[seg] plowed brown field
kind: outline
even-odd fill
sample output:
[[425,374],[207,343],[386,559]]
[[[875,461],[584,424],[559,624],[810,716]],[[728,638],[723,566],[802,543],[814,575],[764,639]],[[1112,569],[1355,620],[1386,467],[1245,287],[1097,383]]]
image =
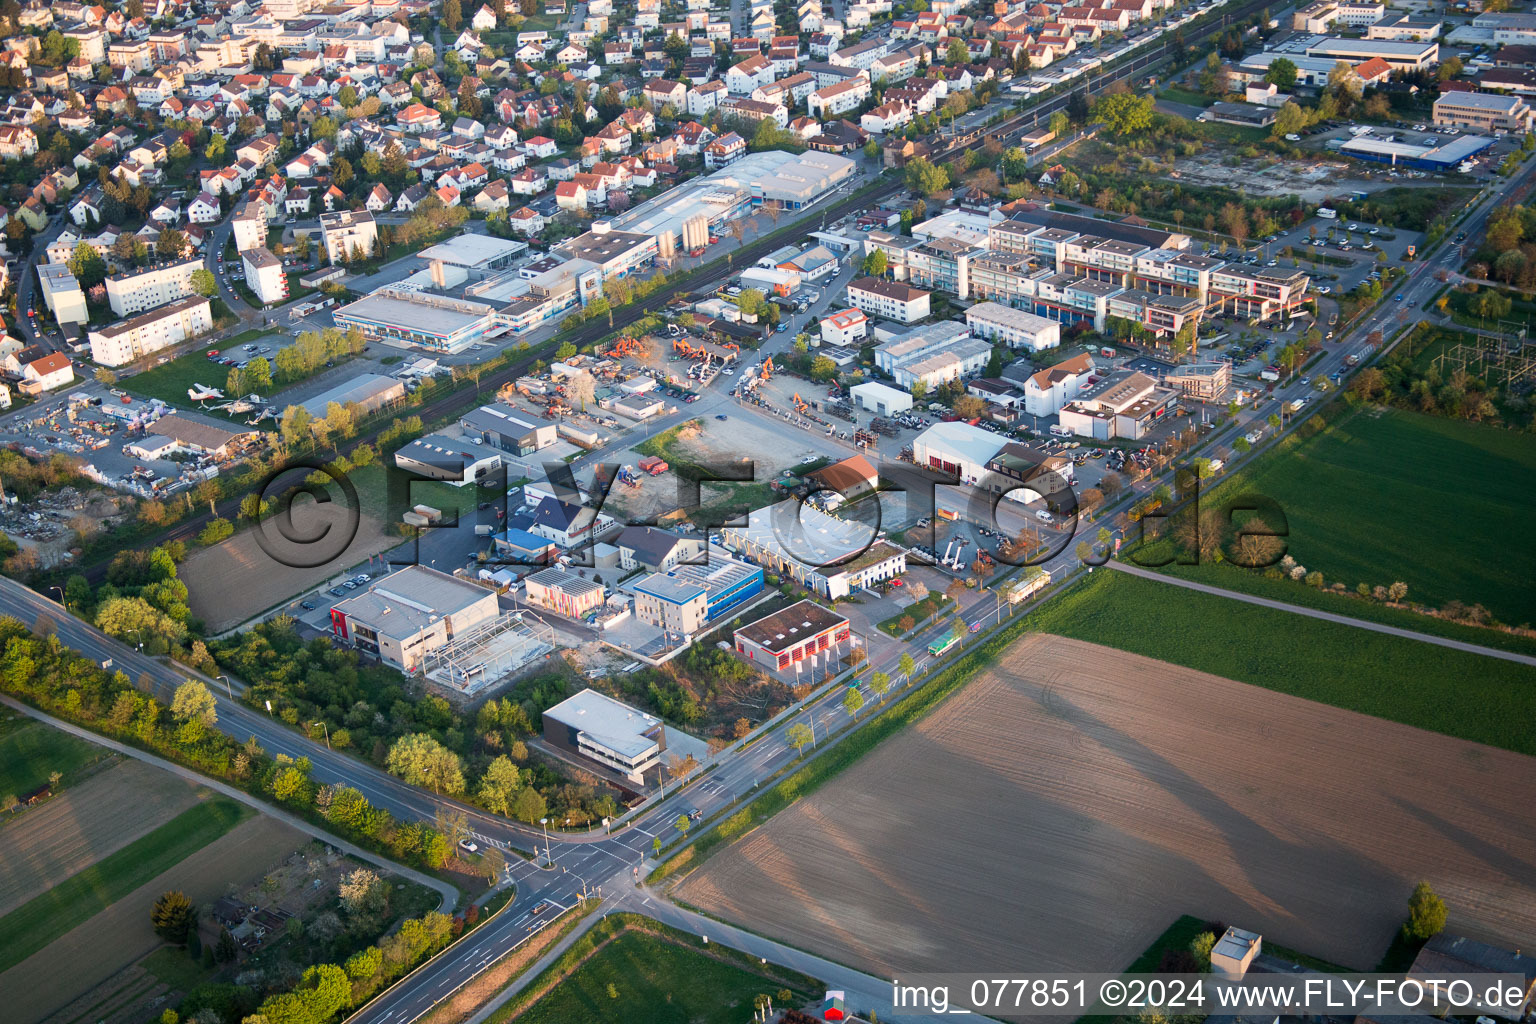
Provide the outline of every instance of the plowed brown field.
[[0,831],[0,914],[5,914],[171,819],[197,801],[194,784],[138,761],[125,760],[26,813]]
[[997,667],[827,785],[720,854],[680,884],[679,895],[696,906],[801,947],[886,976],[921,970],[1119,970],[1182,912],[1252,928],[1274,941],[1358,969],[1373,967],[1407,912],[1405,901],[1415,882],[1426,878],[1448,902],[1452,930],[1529,949],[1536,937],[1536,759],[1438,735],[1083,642],[1038,635],[1020,640]]
[[200,907],[224,895],[231,884],[243,888],[305,842],[304,834],[273,818],[258,814],[78,926],[16,966],[0,974],[0,992],[8,993],[4,1020],[9,1024],[34,1024],[99,985],[162,944],[151,928],[149,914],[154,901],[167,889],[181,889]]

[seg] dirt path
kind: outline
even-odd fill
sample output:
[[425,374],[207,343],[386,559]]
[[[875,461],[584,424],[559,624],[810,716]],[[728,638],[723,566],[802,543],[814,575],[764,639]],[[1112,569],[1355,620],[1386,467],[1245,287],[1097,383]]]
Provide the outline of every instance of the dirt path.
[[1122,968],[1182,912],[1257,929],[1275,942],[1360,969],[1372,967],[1402,920],[1413,883],[1426,878],[1447,900],[1451,930],[1528,949],[1536,935],[1536,760],[1342,710],[1078,641],[1038,635],[1018,642],[994,672],[977,679],[930,716],[684,880],[678,894],[690,903],[806,949],[888,976],[916,970],[1112,970]]
[[[0,992],[7,993],[5,1020],[10,1024],[35,1024],[161,945],[148,921],[154,899],[168,889],[182,889],[198,906],[221,898],[229,884],[246,885],[308,840],[302,833],[267,816],[258,816],[248,820],[1,975]],[[69,965],[69,971],[60,971],[60,965]]]
[[0,915],[5,914],[159,826],[195,803],[197,786],[137,761],[125,760],[65,792],[0,829]]

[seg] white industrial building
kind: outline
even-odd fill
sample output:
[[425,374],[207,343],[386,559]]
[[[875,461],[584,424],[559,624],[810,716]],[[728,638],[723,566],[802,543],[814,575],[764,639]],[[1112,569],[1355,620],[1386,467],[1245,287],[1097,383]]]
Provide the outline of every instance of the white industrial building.
[[101,329],[87,332],[94,362],[111,367],[127,365],[149,354],[210,330],[213,326],[209,299],[201,296],[189,296],[138,316]]
[[958,477],[960,483],[972,485],[981,483],[988,472],[987,463],[1005,446],[1006,438],[962,421],[936,423],[913,440],[913,460],[916,465]]
[[968,337],[963,326],[951,321],[914,330],[880,345],[875,352],[876,367],[891,376],[897,385],[910,391],[919,381],[930,390],[943,383],[980,372],[990,359],[992,346],[988,341]]
[[995,302],[987,301],[975,305],[966,311],[965,320],[973,337],[1003,343],[1012,349],[1027,348],[1033,351],[1039,351],[1060,345],[1060,324],[1044,317]]
[[913,406],[913,398],[909,393],[877,381],[868,381],[851,387],[850,396],[856,405],[879,416],[893,416],[910,410]]
[[589,688],[542,712],[544,740],[556,747],[589,759],[637,784],[642,783],[646,772],[658,768],[667,744],[666,728],[660,719]]
[[331,611],[332,634],[408,674],[420,670],[427,653],[443,648],[457,636],[499,616],[499,607],[496,592],[427,567],[412,565],[367,585],[365,590],[337,604]]
[[721,543],[768,570],[779,572],[823,596],[835,601],[906,572],[905,551],[883,540],[866,524],[840,519],[795,498],[749,512],[746,523],[722,528]]

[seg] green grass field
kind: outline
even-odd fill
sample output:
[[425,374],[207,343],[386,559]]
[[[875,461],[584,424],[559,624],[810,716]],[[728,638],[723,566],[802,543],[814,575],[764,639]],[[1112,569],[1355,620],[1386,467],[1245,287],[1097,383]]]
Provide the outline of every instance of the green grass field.
[[[241,345],[265,338],[262,342],[272,350],[265,354],[270,359],[279,347],[291,343],[289,336],[269,332],[262,333],[251,332],[221,341],[213,341],[177,358],[133,376],[122,378],[119,387],[136,396],[160,399],[172,405],[183,408],[192,406],[187,394],[188,389],[196,384],[224,390],[230,369],[211,360],[205,355],[210,349],[239,351]],[[208,413],[216,417],[224,414]]]
[[[1536,535],[1517,526],[1528,518],[1531,493],[1536,493],[1536,440],[1529,435],[1471,423],[1398,410],[1330,413],[1339,418],[1319,435],[1280,447],[1213,492],[1213,502],[1244,492],[1269,496],[1281,505],[1289,525],[1288,551],[1299,563],[1352,590],[1361,582],[1374,586],[1406,582],[1409,600],[1437,607],[1453,600],[1484,606],[1510,625],[1536,622]],[[1200,580],[1247,590],[1240,580],[1228,584],[1223,578],[1247,575],[1244,570],[1218,566],[1205,568]],[[1305,588],[1294,588],[1289,599],[1306,605]]]
[[1536,687],[1527,666],[1287,613],[1103,569],[1029,615],[1032,629],[1097,643],[1366,714],[1523,753],[1536,755],[1536,737],[1527,726],[1536,714]]
[[105,755],[101,748],[38,722],[24,720],[0,726],[0,795],[20,796],[31,792],[47,783],[55,770],[67,778],[72,772]]
[[[751,1017],[754,997],[761,992],[773,997],[782,983],[648,933],[630,930],[621,934],[591,956],[547,994],[515,1018],[521,1024],[567,1024],[576,1020],[592,1024],[672,1024],[736,1024]],[[812,993],[800,991],[797,995],[802,1000]]]
[[256,812],[246,805],[220,796],[194,806],[168,822],[0,918],[0,972],[10,968],[219,837]]

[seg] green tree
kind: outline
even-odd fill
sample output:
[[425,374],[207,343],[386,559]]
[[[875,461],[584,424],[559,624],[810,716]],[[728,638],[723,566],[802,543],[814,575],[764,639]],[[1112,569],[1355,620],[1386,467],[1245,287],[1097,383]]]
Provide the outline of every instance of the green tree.
[[1283,91],[1289,91],[1295,86],[1298,73],[1297,67],[1293,61],[1283,57],[1275,60],[1270,64],[1264,77],[1266,82],[1273,84]]
[[83,290],[88,290],[103,282],[106,276],[107,268],[104,260],[90,243],[82,241],[76,245],[67,262],[70,271],[75,277]]
[[1207,931],[1199,934],[1190,943],[1190,950],[1200,965],[1201,971],[1209,971],[1211,966],[1211,952],[1216,941],[1214,933]]
[[841,703],[844,709],[851,717],[856,719],[858,713],[864,705],[865,701],[863,696],[857,687],[849,686]]
[[257,357],[249,362],[246,368],[242,372],[243,387],[257,393],[265,391],[271,387],[272,381],[269,363],[265,357]]
[[903,653],[898,664],[898,670],[904,678],[910,679],[915,669],[915,662],[910,653]]
[[923,157],[919,157],[906,164],[906,182],[910,188],[928,197],[949,188],[949,176],[945,169],[935,165]]
[[207,547],[219,543],[232,535],[234,531],[233,526],[228,520],[221,517],[217,517],[209,521],[197,537],[197,542],[201,545]]
[[866,275],[874,277],[882,277],[888,269],[888,258],[883,250],[878,249],[864,257],[862,270]]
[[458,33],[463,20],[460,0],[444,0],[442,7],[442,16],[444,27],[453,33]]
[[869,685],[871,690],[882,703],[890,685],[890,676],[882,671],[877,671],[872,674]]
[[206,728],[212,728],[217,722],[216,700],[205,684],[197,680],[188,680],[179,685],[174,693],[171,711],[173,717],[182,723],[194,723]]
[[1112,134],[1123,137],[1139,134],[1151,128],[1153,121],[1153,99],[1150,95],[1142,96],[1126,92],[1104,95],[1093,106],[1093,118],[1104,123]]
[[814,737],[811,729],[804,722],[796,722],[787,729],[785,734],[787,742],[794,746],[798,753],[803,753],[803,748],[812,742]]
[[576,355],[578,351],[576,346],[570,342],[565,342],[556,351],[555,355],[557,360],[564,361],[571,358]]
[[217,285],[216,280],[212,272],[205,268],[200,268],[191,274],[191,287],[196,294],[206,297],[211,297],[217,292]]
[[169,942],[183,945],[196,920],[196,913],[192,903],[185,893],[179,890],[170,890],[161,894],[152,906],[151,923],[157,935]]
[[1420,881],[1409,898],[1409,918],[1402,928],[1407,938],[1421,941],[1429,939],[1443,930],[1446,924],[1447,914],[1444,902],[1433,890],[1428,882]]
[[969,52],[965,42],[958,37],[951,37],[946,50],[946,62],[953,65],[966,64],[969,60]]
[[1298,134],[1307,128],[1309,121],[1309,116],[1302,108],[1293,101],[1287,101],[1276,114],[1276,119],[1272,128],[1272,134],[1277,137],[1283,137],[1289,134]]
[[1058,110],[1052,114],[1048,122],[1048,128],[1051,133],[1058,137],[1066,135],[1070,128],[1070,119],[1066,112]]
[[513,801],[511,809],[512,817],[525,823],[534,823],[547,816],[547,803],[543,795],[530,786],[519,790]]
[[674,822],[674,826],[685,840],[691,825],[691,819],[685,814],[679,814]]
[[419,786],[429,786],[437,793],[457,794],[463,792],[465,785],[459,756],[426,733],[413,733],[400,737],[389,749],[386,759],[387,770],[401,778],[409,784]]
[[476,791],[476,798],[480,804],[493,813],[505,815],[510,814],[516,794],[523,787],[525,780],[523,772],[506,755],[499,755],[487,766]]

